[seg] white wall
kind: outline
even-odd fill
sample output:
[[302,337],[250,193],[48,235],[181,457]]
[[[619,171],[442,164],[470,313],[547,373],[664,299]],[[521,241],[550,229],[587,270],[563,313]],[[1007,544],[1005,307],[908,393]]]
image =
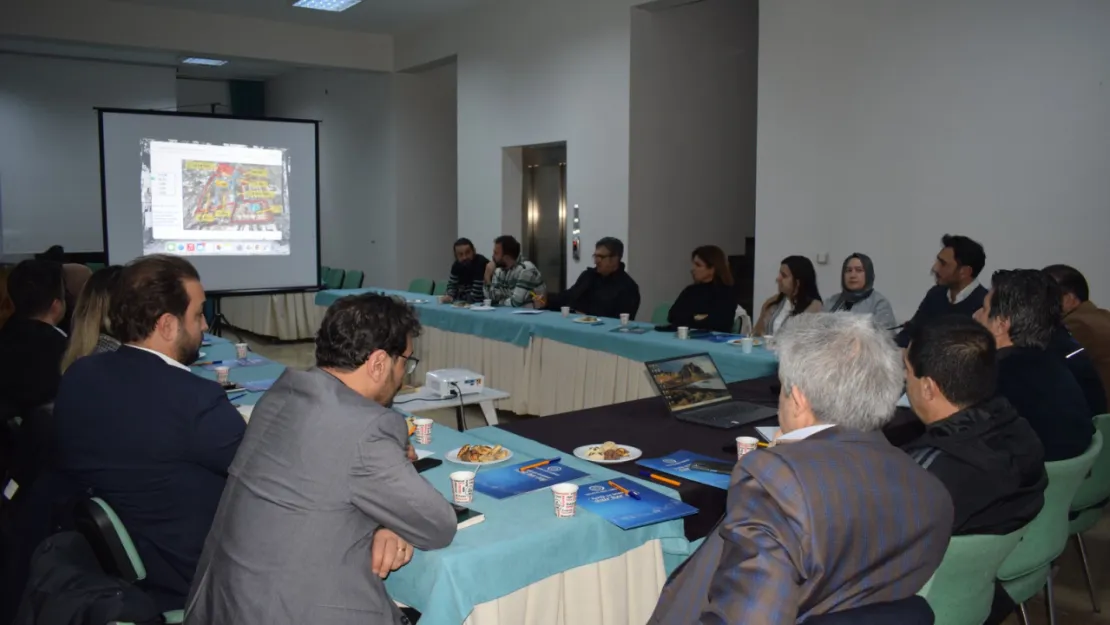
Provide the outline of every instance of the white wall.
[[640,284],[642,301],[639,318],[649,319],[656,304],[674,300],[690,280],[690,252],[699,245],[718,245],[728,254],[744,254],[746,237],[755,235],[756,94],[758,62],[758,4],[752,1],[708,0],[655,12],[632,10],[630,197],[628,246],[653,253],[638,255],[633,275]]
[[854,250],[870,254],[876,263],[877,288],[891,299],[900,320],[910,316],[931,282],[928,271],[944,232],[966,234],[984,243],[988,262],[984,280],[997,268],[1040,267],[1057,261],[1075,265],[1088,276],[1095,301],[1110,302],[1110,50],[1110,4],[1099,0],[839,0],[777,0],[761,3],[758,142],[756,302],[771,294],[779,260],[789,254],[830,253],[830,265],[817,268],[823,296],[838,291],[840,261]]
[[212,112],[211,104],[216,104],[215,112],[219,114],[231,114],[231,103],[229,82],[225,80],[178,78],[176,82],[177,110],[182,112],[203,113],[208,113]]
[[[519,213],[515,220],[503,220],[504,147],[566,141],[568,150],[567,205],[581,204],[583,243],[588,247],[605,235],[628,240],[628,196],[630,9],[637,0],[514,0],[498,3],[412,35],[399,37],[395,54],[400,70],[457,54],[458,76],[458,234],[472,238],[483,253],[491,251],[493,238],[503,233],[521,236]],[[571,257],[568,241],[568,280],[573,280],[590,262],[588,253],[576,264]],[[634,267],[637,250],[629,248],[630,267]]]
[[0,208],[3,212],[4,253],[11,254],[40,252],[53,244],[62,244],[70,252],[102,251],[103,243],[97,114],[93,107],[148,108],[171,108],[176,105],[175,69],[6,54],[0,54]]

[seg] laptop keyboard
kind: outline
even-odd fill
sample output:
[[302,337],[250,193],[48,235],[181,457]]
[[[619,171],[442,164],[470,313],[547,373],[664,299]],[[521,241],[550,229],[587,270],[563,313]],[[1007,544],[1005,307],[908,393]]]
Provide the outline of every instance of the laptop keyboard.
[[724,427],[734,427],[732,422],[746,423],[746,417],[758,411],[763,410],[762,406],[751,404],[731,402],[720,405],[704,407],[682,415],[683,419],[693,422]]

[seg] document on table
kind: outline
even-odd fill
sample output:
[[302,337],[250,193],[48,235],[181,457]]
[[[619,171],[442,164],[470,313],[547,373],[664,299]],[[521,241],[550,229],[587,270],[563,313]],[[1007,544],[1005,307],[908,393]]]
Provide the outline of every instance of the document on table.
[[611,481],[640,496],[638,500],[625,495],[605,481],[581,486],[577,505],[601,517],[625,530],[646,526],[692,515],[698,512],[696,508],[652,489],[644,488],[628,478],[617,478]]
[[498,499],[502,499],[584,477],[589,474],[561,464],[550,464],[523,472],[518,469],[537,462],[534,459],[502,468],[484,470],[475,477],[475,490]]
[[511,314],[529,315],[541,314],[546,311],[541,310],[529,309],[522,309],[518,310],[514,310]]
[[729,485],[730,475],[692,469],[690,465],[696,461],[721,462],[721,460],[683,450],[680,450],[661,458],[645,459],[637,460],[636,464],[669,474],[680,478],[723,489],[727,489]]

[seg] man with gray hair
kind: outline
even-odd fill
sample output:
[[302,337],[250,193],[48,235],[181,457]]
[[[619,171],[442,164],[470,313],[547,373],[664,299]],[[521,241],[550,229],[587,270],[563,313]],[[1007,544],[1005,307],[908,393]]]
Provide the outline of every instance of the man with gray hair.
[[[793,623],[845,610],[894,608],[883,604],[912,597],[932,575],[946,551],[953,520],[953,504],[943,484],[886,441],[880,430],[890,420],[903,385],[902,361],[889,333],[876,326],[870,316],[822,313],[798,316],[779,336],[780,381],[779,418],[782,433],[774,447],[746,454],[732,471],[725,516],[694,555],[667,582],[650,624],[739,623],[762,625]],[[913,615],[900,614],[898,622],[912,622]]]

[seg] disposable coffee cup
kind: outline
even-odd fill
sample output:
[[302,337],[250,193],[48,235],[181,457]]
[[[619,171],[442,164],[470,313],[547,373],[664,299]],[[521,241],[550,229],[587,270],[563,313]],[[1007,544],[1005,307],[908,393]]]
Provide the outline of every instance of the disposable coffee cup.
[[758,439],[746,436],[740,436],[735,439],[737,450],[737,456],[740,458],[749,453],[756,450],[758,447]]
[[775,344],[774,335],[769,334],[763,336],[763,342],[766,349],[771,350],[775,349]]
[[620,313],[620,325],[624,326],[628,325],[630,320],[630,315],[627,313]]
[[560,308],[561,314],[563,318],[565,318],[569,316],[570,312],[570,307],[568,306],[564,306]]
[[219,366],[215,368],[217,382],[222,385],[226,385],[229,380],[229,367],[223,366]]
[[748,336],[742,338],[741,343],[742,353],[748,354],[752,353],[753,349],[754,342],[752,337]]
[[475,473],[470,471],[458,471],[450,474],[452,493],[453,499],[455,503],[464,504],[471,503],[473,499]]
[[482,303],[483,307],[491,307],[492,305],[492,300],[490,299],[484,299]]
[[426,418],[416,418],[413,423],[415,427],[415,431],[414,435],[417,442],[422,445],[426,445],[432,443],[432,428],[433,420]]
[[562,484],[557,484],[551,487],[554,497],[554,507],[555,515],[560,518],[574,517],[576,510],[577,493],[579,488],[576,484],[564,483]]
[[236,355],[238,359],[244,359],[248,357],[249,348],[247,343],[238,343],[235,345],[236,351]]
[[689,328],[685,326],[681,326],[677,328],[677,338],[684,340],[689,339]]

